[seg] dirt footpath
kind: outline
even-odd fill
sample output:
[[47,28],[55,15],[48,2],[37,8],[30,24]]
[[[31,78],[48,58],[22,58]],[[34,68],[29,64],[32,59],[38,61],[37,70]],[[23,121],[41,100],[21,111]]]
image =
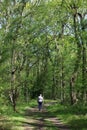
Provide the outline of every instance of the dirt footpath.
[[43,110],[40,112],[39,112],[37,107],[33,108],[30,108],[25,111],[26,120],[27,121],[23,122],[24,126],[24,129],[27,130],[70,130],[68,126],[62,123],[58,118],[54,117],[48,112],[47,111],[46,107],[49,105],[52,105],[52,103],[50,104],[45,104]]

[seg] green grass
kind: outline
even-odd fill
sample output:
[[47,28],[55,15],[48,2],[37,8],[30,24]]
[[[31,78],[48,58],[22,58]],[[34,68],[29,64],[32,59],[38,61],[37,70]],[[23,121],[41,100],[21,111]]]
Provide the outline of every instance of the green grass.
[[23,103],[21,104],[17,104],[17,112],[14,112],[11,106],[7,105],[9,106],[5,105],[3,105],[0,110],[0,130],[21,130],[19,129],[24,130],[24,127],[22,126],[22,122],[25,122],[26,120],[25,116],[24,115],[26,109],[30,107],[35,106],[36,102],[37,101],[32,100],[34,101],[32,101],[27,104]]
[[[45,126],[44,127],[48,128],[45,130],[48,130],[49,127],[49,130],[57,130],[58,128],[49,121],[44,119],[55,117],[57,118],[64,123],[69,125],[71,129],[69,130],[87,130],[87,107],[85,106],[79,106],[81,105],[75,106],[64,106],[60,104],[55,102],[54,104],[51,100],[52,103],[48,106],[47,107],[47,111],[46,113],[32,112],[28,113],[28,115],[26,115],[24,114],[26,110],[30,107],[34,108],[35,107],[37,106],[37,102],[34,100],[30,101],[28,104],[22,103],[23,104],[18,103],[17,106],[17,112],[13,112],[12,107],[8,106],[5,105],[0,108],[0,130],[24,130],[24,126],[23,125],[24,123],[30,125],[35,126],[36,128],[37,124],[36,122],[28,122],[32,119],[33,121],[34,119],[39,120],[39,118],[42,118],[44,121]],[[50,102],[51,101],[48,101],[49,100],[45,101],[45,104]]]
[[58,104],[54,104],[56,105],[50,106],[49,105],[48,110],[49,114],[50,114],[55,117],[56,117],[62,121],[63,123],[68,124],[71,128],[71,130],[87,130],[87,107],[83,106],[65,106]]

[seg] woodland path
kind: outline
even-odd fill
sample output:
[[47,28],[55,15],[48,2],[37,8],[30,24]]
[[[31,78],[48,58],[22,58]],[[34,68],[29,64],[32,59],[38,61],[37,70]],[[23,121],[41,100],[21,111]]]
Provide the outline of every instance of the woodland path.
[[44,105],[43,111],[41,112],[39,112],[37,107],[33,108],[30,108],[25,111],[25,115],[27,120],[24,122],[23,121],[24,127],[24,129],[27,130],[70,130],[68,126],[63,123],[62,122],[62,121],[55,117],[50,114],[47,110],[47,106],[49,105],[53,105],[52,101],[51,103],[48,104],[48,103]]

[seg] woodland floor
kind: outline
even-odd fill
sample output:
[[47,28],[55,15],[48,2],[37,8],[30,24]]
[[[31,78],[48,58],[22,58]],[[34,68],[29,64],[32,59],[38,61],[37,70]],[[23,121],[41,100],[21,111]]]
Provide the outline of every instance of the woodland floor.
[[52,101],[51,103],[48,104],[48,103],[44,105],[43,110],[40,112],[39,112],[37,107],[34,107],[33,109],[33,107],[26,110],[25,111],[25,115],[27,120],[24,122],[23,121],[23,126],[25,130],[70,130],[70,128],[59,119],[55,117],[48,112],[47,110],[47,106],[49,105],[53,105]]

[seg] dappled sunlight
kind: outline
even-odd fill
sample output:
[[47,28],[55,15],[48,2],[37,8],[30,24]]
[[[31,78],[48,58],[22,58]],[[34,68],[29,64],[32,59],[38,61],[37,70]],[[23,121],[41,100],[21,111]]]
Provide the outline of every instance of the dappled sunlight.
[[44,104],[44,107],[42,111],[38,111],[37,106],[36,108],[32,107],[34,108],[30,107],[32,108],[27,108],[25,111],[25,116],[27,119],[28,120],[21,122],[26,126],[24,127],[28,127],[27,128],[26,130],[28,130],[28,128],[29,126],[29,130],[31,126],[33,126],[35,130],[48,130],[49,129],[56,130],[60,129],[58,130],[68,130],[69,128],[69,126],[65,125],[62,121],[55,116],[55,113],[53,116],[53,113],[49,112],[47,108],[50,106],[54,105],[56,103],[49,102],[51,103],[46,104],[48,103]]
[[0,0],[0,130],[71,130],[87,130],[87,0]]

